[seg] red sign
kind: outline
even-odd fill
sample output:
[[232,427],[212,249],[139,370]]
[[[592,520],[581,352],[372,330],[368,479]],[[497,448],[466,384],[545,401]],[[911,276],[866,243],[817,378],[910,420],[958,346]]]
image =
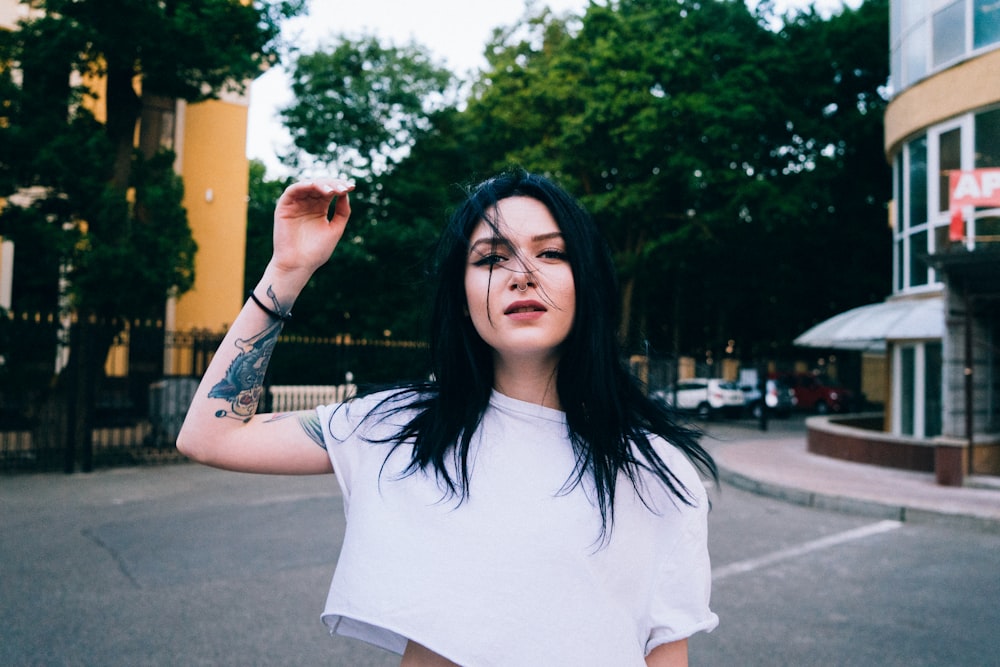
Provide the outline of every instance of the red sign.
[[953,241],[961,241],[965,235],[965,227],[962,211],[963,207],[1000,207],[1000,168],[991,168],[961,171],[957,169],[949,173],[950,208],[951,220],[949,238]]

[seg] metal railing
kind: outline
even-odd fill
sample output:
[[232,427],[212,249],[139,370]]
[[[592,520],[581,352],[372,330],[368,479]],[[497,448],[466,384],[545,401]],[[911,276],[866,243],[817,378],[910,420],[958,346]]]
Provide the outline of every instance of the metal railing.
[[[183,461],[173,445],[199,380],[221,341],[222,334],[207,331],[167,332],[160,321],[67,321],[48,314],[8,314],[0,315],[0,472],[62,470],[66,472],[112,466]],[[342,385],[347,377],[364,386],[421,378],[427,375],[426,349],[421,343],[359,340],[344,336],[326,338],[280,337],[265,385]]]

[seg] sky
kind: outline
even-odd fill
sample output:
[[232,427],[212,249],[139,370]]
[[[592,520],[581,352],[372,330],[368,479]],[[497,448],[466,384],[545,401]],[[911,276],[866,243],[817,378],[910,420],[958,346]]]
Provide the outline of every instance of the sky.
[[[322,0],[310,0],[307,15],[288,22],[284,27],[285,38],[307,52],[339,35],[375,34],[389,42],[400,45],[413,41],[425,47],[450,70],[461,75],[486,64],[482,52],[493,28],[514,23],[524,14],[525,0],[491,0],[481,3],[467,0]],[[291,103],[287,74],[277,66],[254,81],[250,91],[247,152],[249,158],[264,161],[270,178],[288,174],[276,156],[290,141],[277,115],[278,109]],[[862,0],[775,0],[778,11],[813,4],[820,11],[838,10],[843,3],[856,8]],[[538,6],[545,5],[557,13],[569,11],[580,14],[589,0],[533,0]]]

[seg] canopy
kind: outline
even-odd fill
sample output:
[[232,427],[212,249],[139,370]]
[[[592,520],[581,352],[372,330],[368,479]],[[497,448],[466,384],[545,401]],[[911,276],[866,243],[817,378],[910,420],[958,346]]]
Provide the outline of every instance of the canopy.
[[835,316],[811,328],[796,338],[794,342],[797,346],[864,351],[885,351],[887,340],[939,340],[943,338],[945,325],[943,296],[900,299],[858,307]]

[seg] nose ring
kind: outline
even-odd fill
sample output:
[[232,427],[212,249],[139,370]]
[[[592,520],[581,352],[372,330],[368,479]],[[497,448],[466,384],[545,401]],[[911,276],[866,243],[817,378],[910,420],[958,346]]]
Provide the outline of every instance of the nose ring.
[[517,283],[514,284],[519,292],[526,292],[527,288],[527,286],[526,281],[524,285]]

